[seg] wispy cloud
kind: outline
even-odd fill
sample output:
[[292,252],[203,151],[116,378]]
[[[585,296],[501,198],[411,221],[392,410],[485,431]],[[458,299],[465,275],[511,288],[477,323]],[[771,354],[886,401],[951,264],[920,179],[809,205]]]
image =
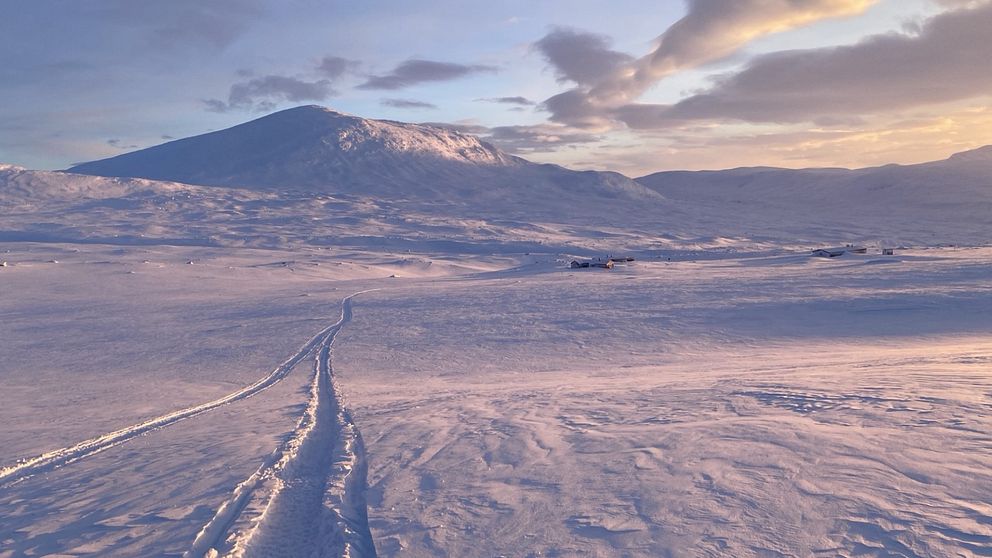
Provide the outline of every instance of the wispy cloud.
[[220,49],[225,48],[243,35],[251,24],[259,20],[265,12],[263,0],[213,0],[209,3],[198,0],[171,0],[167,2],[135,2],[131,0],[104,0],[100,2],[80,3],[79,7],[68,8],[92,13],[106,23],[122,25],[133,31],[138,31],[140,36],[151,46],[158,48],[186,48],[204,45]]
[[555,124],[522,125],[489,127],[469,122],[449,123],[429,122],[424,124],[477,136],[496,145],[507,152],[518,154],[550,152],[563,148],[598,142],[602,140],[602,136],[588,133]]
[[267,75],[236,83],[231,86],[227,101],[212,99],[203,101],[208,111],[217,112],[226,112],[232,110],[265,111],[274,109],[277,101],[301,102],[306,101],[322,101],[336,94],[329,80],[324,79],[311,82],[292,77],[276,75]]
[[324,56],[321,60],[316,69],[317,73],[326,78],[332,80],[338,79],[348,72],[353,71],[361,64],[357,61],[351,60],[337,56]]
[[602,136],[588,133],[553,124],[502,126],[490,128],[484,138],[511,153],[523,154],[553,151],[565,147],[594,143],[603,140]]
[[401,63],[389,73],[370,76],[367,81],[359,85],[358,89],[373,90],[397,90],[428,82],[448,81],[479,73],[490,73],[498,71],[496,67],[485,65],[469,65],[418,59],[413,59]]
[[337,56],[328,55],[323,57],[309,73],[319,79],[309,80],[305,78],[280,75],[255,76],[254,70],[246,69],[238,70],[237,75],[246,79],[233,84],[230,88],[227,100],[209,99],[203,101],[208,111],[221,113],[236,110],[260,112],[274,109],[279,101],[302,102],[316,102],[323,101],[339,93],[333,86],[335,81],[360,67],[360,62]]
[[537,103],[522,96],[507,96],[505,97],[496,97],[475,99],[479,102],[486,102],[502,104],[506,104],[524,106],[532,106]]
[[438,107],[431,103],[415,100],[390,98],[380,100],[380,104],[387,107],[403,109],[437,109]]
[[106,143],[112,147],[123,150],[137,149],[139,146],[135,144],[126,144],[120,139],[117,138],[107,139]]

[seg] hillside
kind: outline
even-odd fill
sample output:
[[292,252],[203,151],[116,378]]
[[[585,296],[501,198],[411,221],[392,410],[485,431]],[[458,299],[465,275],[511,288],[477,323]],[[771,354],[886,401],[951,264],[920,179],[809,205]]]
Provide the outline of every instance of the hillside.
[[70,168],[69,173],[123,177],[136,177],[201,185],[249,188],[276,191],[296,191],[366,195],[381,199],[444,202],[494,210],[523,206],[539,212],[543,205],[565,201],[589,203],[610,199],[661,200],[656,193],[617,173],[577,172],[553,165],[540,165],[509,155],[475,137],[439,127],[360,118],[317,106],[304,106],[278,112],[237,126]]
[[433,249],[441,241],[470,251],[537,250],[551,246],[573,250],[617,250],[756,245],[812,246],[842,242],[919,245],[951,244],[984,245],[992,241],[992,146],[959,154],[938,162],[859,169],[787,169],[759,167],[712,171],[661,172],[633,180],[617,173],[568,170],[559,166],[537,164],[507,154],[472,136],[433,126],[364,119],[311,105],[283,111],[231,128],[73,167],[69,172],[41,172],[0,165],[0,200],[9,210],[1,238],[122,239],[143,243],[165,238],[174,243],[274,246],[305,243]]
[[986,243],[992,240],[992,146],[954,155],[946,160],[913,165],[892,165],[852,170],[835,168],[798,170],[762,167],[742,168],[718,171],[668,171],[641,177],[637,181],[692,212],[696,224],[716,233],[813,239],[818,237],[839,239],[929,243]]

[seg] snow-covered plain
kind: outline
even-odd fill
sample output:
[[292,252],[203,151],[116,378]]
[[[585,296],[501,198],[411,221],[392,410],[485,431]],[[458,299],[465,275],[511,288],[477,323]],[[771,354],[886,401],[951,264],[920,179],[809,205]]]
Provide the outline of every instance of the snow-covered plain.
[[[992,160],[985,149],[930,165],[859,171],[775,171],[756,169],[642,180],[533,165],[446,130],[366,121],[310,107],[262,123],[286,137],[301,124],[319,140],[275,161],[258,161],[263,172],[223,184],[224,171],[171,156],[177,145],[123,162],[153,166],[157,180],[203,177],[214,186],[33,171],[0,165],[0,407],[0,557],[49,556],[992,556],[992,251],[989,234]],[[609,254],[635,255],[636,261],[612,270],[567,268],[571,259]],[[380,190],[359,181],[337,190],[334,185],[373,164],[387,149]],[[869,252],[826,259],[809,256],[810,247],[864,241]],[[435,156],[450,165],[418,195]],[[257,124],[248,142],[255,156],[268,152]],[[295,161],[293,184],[274,184],[287,160]],[[366,157],[356,162],[340,154],[346,144]],[[488,193],[472,202],[475,178]],[[821,173],[821,188],[806,188]]]
[[992,309],[992,251],[918,251],[896,259],[854,258],[826,261],[793,256],[639,263],[634,268],[606,273],[546,269],[470,281],[446,281],[408,289],[382,290],[360,298],[338,354],[342,383],[367,443],[369,464],[369,516],[380,555],[425,556],[986,556],[992,543],[992,338],[988,336]]
[[[248,250],[6,244],[4,276],[3,327],[3,465],[233,392],[268,373],[341,315],[341,298],[359,291],[351,319],[334,341],[335,381],[364,441],[370,533],[380,556],[554,555],[917,556],[986,555],[992,540],[992,375],[992,249],[911,249],[894,257],[850,256],[826,260],[797,254],[726,256],[694,260],[687,254],[650,258],[611,271],[570,271],[552,255],[523,256],[508,271],[503,257],[473,271],[381,255],[309,251],[284,267],[282,254]],[[307,358],[274,387],[2,488],[3,555],[181,555],[243,482],[292,437],[306,409],[312,370]],[[298,555],[298,547],[277,541],[264,555]]]

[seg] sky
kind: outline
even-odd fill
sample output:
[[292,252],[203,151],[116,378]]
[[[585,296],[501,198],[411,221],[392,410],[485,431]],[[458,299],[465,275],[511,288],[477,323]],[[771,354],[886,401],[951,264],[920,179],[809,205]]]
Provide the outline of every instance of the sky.
[[615,170],[635,177],[659,170],[732,168],[737,166],[854,167],[929,161],[992,143],[992,0],[567,0],[475,2],[460,0],[172,0],[168,2],[125,0],[0,0],[0,162],[40,169],[56,169],[223,128],[297,105],[318,104],[362,117],[452,125],[528,159],[582,169]]

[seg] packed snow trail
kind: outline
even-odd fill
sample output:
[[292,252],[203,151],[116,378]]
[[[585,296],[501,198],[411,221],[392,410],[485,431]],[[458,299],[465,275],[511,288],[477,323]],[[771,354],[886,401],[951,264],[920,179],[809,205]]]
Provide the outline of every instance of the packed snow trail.
[[285,378],[296,365],[314,352],[324,339],[342,325],[340,321],[325,328],[313,337],[296,353],[280,365],[268,375],[249,386],[216,400],[183,409],[83,441],[72,446],[50,451],[36,457],[22,460],[14,465],[0,469],[0,487],[10,485],[37,474],[50,471],[108,449],[151,431],[168,426],[227,404],[246,399],[264,391]]
[[361,438],[350,417],[340,404],[340,395],[332,383],[331,346],[340,328],[351,319],[351,295],[343,300],[341,318],[324,337],[316,354],[308,405],[290,439],[267,459],[252,476],[238,486],[230,498],[220,506],[214,517],[205,525],[184,557],[193,558],[218,556],[245,557],[307,556],[312,557],[374,557],[376,553],[368,524],[365,497],[366,465]]

